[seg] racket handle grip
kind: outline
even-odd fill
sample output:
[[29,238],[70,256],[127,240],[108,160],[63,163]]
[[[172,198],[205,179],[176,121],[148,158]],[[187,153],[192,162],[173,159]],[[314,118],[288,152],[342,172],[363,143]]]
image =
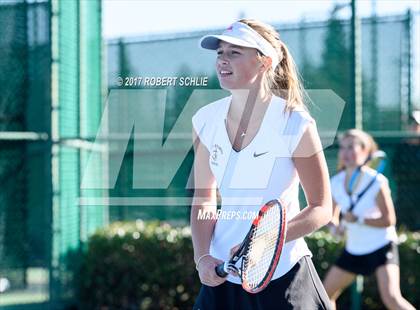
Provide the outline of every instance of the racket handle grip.
[[229,274],[225,271],[225,263],[222,263],[220,264],[219,265],[215,267],[215,271],[218,276],[224,278]]

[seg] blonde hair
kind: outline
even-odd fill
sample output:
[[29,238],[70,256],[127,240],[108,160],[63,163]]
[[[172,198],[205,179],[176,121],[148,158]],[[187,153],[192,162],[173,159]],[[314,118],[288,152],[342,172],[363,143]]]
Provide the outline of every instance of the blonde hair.
[[275,48],[279,57],[279,63],[275,69],[270,68],[266,73],[266,76],[264,86],[267,91],[271,91],[276,95],[286,100],[286,111],[290,111],[297,107],[305,107],[304,100],[304,91],[296,65],[287,47],[280,39],[280,35],[272,26],[257,20],[251,19],[240,19],[239,22],[243,23],[254,29],[257,32]]
[[[359,129],[349,129],[339,136],[339,143],[340,143],[345,139],[349,137],[351,137],[355,139],[361,145],[363,149],[367,149],[368,151],[368,156],[371,156],[374,152],[378,150],[378,146],[377,144],[371,135],[364,131]],[[340,159],[338,154],[338,161],[337,170],[339,171],[344,169],[345,168],[344,164]]]

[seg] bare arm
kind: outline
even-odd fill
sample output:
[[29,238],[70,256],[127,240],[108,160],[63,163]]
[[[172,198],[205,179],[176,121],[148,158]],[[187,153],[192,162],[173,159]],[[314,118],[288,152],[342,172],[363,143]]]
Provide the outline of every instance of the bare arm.
[[288,223],[287,237],[286,241],[291,241],[311,233],[330,222],[332,218],[332,202],[328,170],[321,143],[314,124],[310,124],[304,134],[296,150],[293,155],[293,160],[299,176],[301,184],[304,190],[308,206],[304,209]]
[[396,224],[396,218],[395,211],[389,187],[385,182],[381,187],[380,191],[377,195],[376,200],[377,205],[381,212],[381,217],[373,219],[364,219],[364,224],[375,227],[386,227],[391,226]]
[[331,234],[342,237],[345,235],[345,228],[341,222],[340,215],[341,208],[339,204],[336,203],[334,199],[332,199],[333,207],[332,218],[328,226]]
[[331,222],[334,226],[338,226],[340,223],[340,206],[336,203],[334,199],[332,199],[333,209]]
[[[203,255],[209,253],[209,247],[216,220],[212,215],[215,215],[217,208],[217,197],[215,180],[208,163],[209,153],[205,146],[201,142],[194,130],[193,131],[193,136],[194,150],[195,154],[193,167],[194,183],[194,193],[192,203],[190,218],[192,234],[192,238],[194,251],[194,260],[197,264],[197,260]],[[199,211],[207,215],[208,219],[198,219]]]
[[[227,280],[218,276],[215,272],[215,267],[223,261],[209,255],[210,244],[215,224],[217,220],[215,215],[217,208],[217,193],[216,182],[209,166],[209,153],[205,146],[200,141],[193,128],[193,142],[195,155],[193,167],[194,183],[194,193],[192,201],[190,223],[191,223],[192,239],[194,251],[194,260],[197,266],[201,283],[210,286],[216,286]],[[200,211],[206,215],[204,218],[198,218]]]

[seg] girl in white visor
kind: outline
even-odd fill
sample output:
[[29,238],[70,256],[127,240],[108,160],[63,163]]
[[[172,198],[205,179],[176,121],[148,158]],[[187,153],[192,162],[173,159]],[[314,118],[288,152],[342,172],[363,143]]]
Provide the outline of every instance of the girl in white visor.
[[[397,236],[395,228],[396,217],[387,178],[366,165],[367,158],[377,150],[377,145],[371,136],[363,131],[355,129],[351,129],[343,134],[339,141],[340,145],[338,157],[339,167],[339,173],[331,178],[331,185],[333,196],[334,216],[332,222],[333,231],[346,233],[346,241],[345,248],[333,267],[329,270],[324,281],[325,287],[334,308],[337,299],[343,290],[354,281],[357,274],[368,275],[375,273],[381,297],[387,309],[415,309],[401,295],[399,282],[400,276],[397,243]],[[340,223],[340,211],[342,215],[342,222]]]
[[[242,19],[230,25],[221,35],[209,35],[202,38],[199,45],[203,48],[217,51],[216,70],[221,87],[229,91],[231,95],[206,105],[197,111],[192,119],[195,157],[194,162],[194,181],[195,187],[191,213],[191,224],[195,261],[202,287],[193,309],[262,309],[330,309],[329,300],[311,260],[311,253],[302,237],[325,225],[331,220],[332,204],[327,166],[314,119],[309,115],[304,106],[301,87],[292,57],[274,28],[256,20]],[[250,294],[243,289],[239,278],[233,275],[221,279],[215,272],[215,267],[230,257],[233,248],[243,240],[252,223],[253,218],[261,206],[272,199],[278,199],[287,207],[288,225],[286,241],[279,262],[268,287],[256,294]],[[301,212],[298,199],[299,182],[303,187],[308,205]],[[217,211],[217,190],[221,198],[221,209]]]

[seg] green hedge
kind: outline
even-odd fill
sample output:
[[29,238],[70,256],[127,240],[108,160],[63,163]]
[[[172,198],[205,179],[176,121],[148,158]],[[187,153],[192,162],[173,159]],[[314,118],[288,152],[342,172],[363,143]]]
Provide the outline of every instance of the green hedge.
[[[175,228],[165,223],[136,221],[128,223],[114,223],[109,227],[99,231],[89,239],[87,251],[84,256],[80,278],[80,300],[82,309],[191,309],[200,287],[198,276],[195,270],[193,260],[190,227],[179,227]],[[418,286],[420,278],[419,258],[420,248],[420,233],[402,233],[400,237],[401,284],[403,295],[414,305],[420,305],[420,290]],[[319,231],[306,238],[308,244],[314,254],[313,261],[322,279],[331,264],[341,252],[342,244],[326,232]],[[363,295],[364,309],[383,309],[378,293],[374,279],[366,277]],[[348,289],[339,300],[338,304],[343,309],[348,309],[350,299]]]

